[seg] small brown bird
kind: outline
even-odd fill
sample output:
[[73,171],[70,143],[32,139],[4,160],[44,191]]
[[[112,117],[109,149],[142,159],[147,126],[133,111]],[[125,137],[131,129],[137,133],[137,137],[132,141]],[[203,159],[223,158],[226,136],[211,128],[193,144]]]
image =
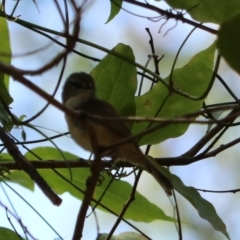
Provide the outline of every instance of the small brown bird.
[[[67,79],[63,88],[62,96],[63,104],[70,109],[77,111],[81,111],[86,113],[103,117],[115,118],[119,117],[112,105],[107,102],[101,100],[96,97],[96,92],[93,78],[88,74],[83,72],[71,74]],[[99,119],[96,120],[92,119],[87,119],[78,120],[65,115],[69,131],[76,143],[86,150],[93,152],[93,150],[88,130],[90,126],[95,134],[97,142],[100,146],[105,147],[131,136],[131,132],[130,131],[123,121],[107,121]],[[144,169],[154,176],[154,177],[163,188],[168,195],[172,195],[172,185],[169,179],[162,174],[158,169],[140,150],[136,142],[133,140],[118,146],[114,149],[103,154],[103,156],[108,156],[114,159],[118,158],[129,162]],[[88,129],[84,125],[84,121],[88,121]]]

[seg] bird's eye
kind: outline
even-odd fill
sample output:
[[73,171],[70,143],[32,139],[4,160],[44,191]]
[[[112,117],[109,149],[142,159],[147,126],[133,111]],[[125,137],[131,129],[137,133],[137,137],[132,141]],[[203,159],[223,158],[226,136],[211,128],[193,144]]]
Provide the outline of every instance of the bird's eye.
[[71,84],[70,84],[72,88],[82,88],[82,86],[80,82],[75,81],[71,81]]
[[71,87],[75,89],[94,89],[94,84],[90,82],[80,81],[72,81],[71,83]]

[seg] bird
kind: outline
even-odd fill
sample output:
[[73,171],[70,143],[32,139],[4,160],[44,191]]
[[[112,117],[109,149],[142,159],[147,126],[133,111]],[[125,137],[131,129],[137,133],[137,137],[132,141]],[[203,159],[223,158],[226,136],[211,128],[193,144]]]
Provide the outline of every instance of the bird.
[[[101,117],[103,117],[98,119],[91,118],[74,118],[65,113],[65,117],[68,127],[70,135],[77,144],[87,151],[94,153],[94,152],[91,140],[91,135],[93,132],[97,142],[99,147],[106,148],[112,144],[132,136],[130,129],[127,126],[122,120],[117,121],[105,120],[102,118],[120,118],[113,106],[109,103],[98,98],[97,99],[95,85],[93,77],[89,74],[84,72],[77,72],[72,74],[66,79],[62,93],[62,103],[68,108],[75,111]],[[128,142],[118,145],[115,148],[102,153],[102,156],[106,157],[110,157],[113,159],[119,159],[130,163],[149,172],[163,188],[167,195],[172,195],[173,186],[170,180],[160,172],[155,163],[148,159],[141,151],[135,139]]]

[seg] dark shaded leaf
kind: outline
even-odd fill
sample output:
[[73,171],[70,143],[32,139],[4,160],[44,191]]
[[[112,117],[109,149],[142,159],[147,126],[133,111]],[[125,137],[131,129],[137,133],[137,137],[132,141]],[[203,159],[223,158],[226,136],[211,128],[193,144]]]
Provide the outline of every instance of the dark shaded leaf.
[[0,240],[20,240],[18,239],[26,240],[26,239],[22,237],[20,239],[19,237],[15,232],[9,229],[2,227],[0,227]]
[[213,0],[209,1],[203,0],[190,0],[192,1],[184,0],[166,0],[166,1],[171,7],[188,11],[192,18],[200,22],[209,22],[218,24],[223,22],[235,16],[240,13],[240,1],[232,0],[225,1]]
[[170,173],[166,168],[161,167],[161,172],[163,172],[172,182],[175,190],[179,192],[182,196],[188,200],[198,212],[199,216],[209,222],[215,230],[219,231],[225,235],[228,239],[230,239],[226,229],[225,225],[219,216],[218,216],[216,211],[212,204],[203,198],[201,196],[197,190],[195,188],[186,186],[183,183],[180,178],[175,175]]
[[[240,43],[239,45],[240,39],[240,30],[239,32],[240,26],[240,14],[238,14],[238,15],[228,21],[227,21],[222,24],[218,33],[218,37],[217,46],[219,49],[220,53],[225,59],[232,68],[240,74],[240,62],[239,58],[240,54]],[[236,1],[239,2],[240,4],[240,1]]]

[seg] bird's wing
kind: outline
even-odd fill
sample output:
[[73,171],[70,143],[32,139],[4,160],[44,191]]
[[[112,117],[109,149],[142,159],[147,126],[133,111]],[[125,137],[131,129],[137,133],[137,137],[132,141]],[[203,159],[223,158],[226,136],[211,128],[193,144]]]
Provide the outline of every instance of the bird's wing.
[[[75,110],[80,110],[86,113],[108,118],[118,118],[119,116],[112,105],[107,102],[97,99],[93,99],[84,103],[77,109]],[[91,119],[91,121],[93,121],[101,125],[118,134],[123,137],[126,137],[131,136],[131,133],[127,126],[126,126],[122,120],[116,121],[107,120],[99,119]]]

